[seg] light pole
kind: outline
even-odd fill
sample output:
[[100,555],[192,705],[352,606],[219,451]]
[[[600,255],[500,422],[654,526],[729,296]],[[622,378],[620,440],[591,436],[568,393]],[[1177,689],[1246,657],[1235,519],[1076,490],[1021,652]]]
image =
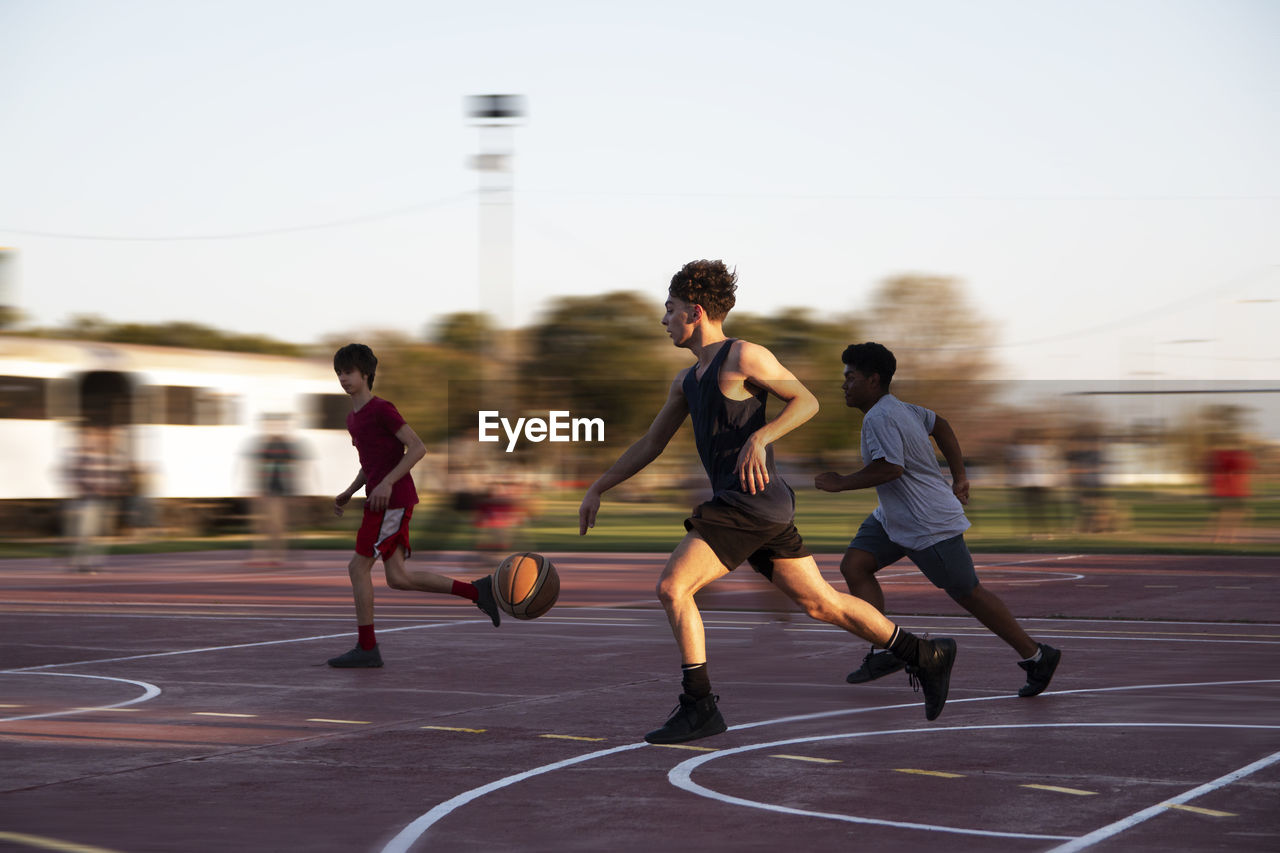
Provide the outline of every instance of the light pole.
[[513,212],[512,205],[514,146],[514,128],[526,114],[525,98],[518,94],[471,95],[467,100],[467,115],[479,130],[479,152],[471,163],[479,174],[479,229],[478,286],[481,310],[493,314],[501,332],[510,332],[515,327],[515,311],[513,263]]

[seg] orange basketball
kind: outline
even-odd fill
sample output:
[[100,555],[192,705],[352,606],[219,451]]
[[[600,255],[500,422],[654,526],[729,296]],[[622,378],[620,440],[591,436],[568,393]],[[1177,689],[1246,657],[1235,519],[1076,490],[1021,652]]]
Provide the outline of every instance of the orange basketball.
[[526,552],[510,555],[492,573],[493,593],[499,607],[506,613],[518,619],[534,619],[546,613],[557,602],[560,586],[558,575],[552,562],[541,554]]

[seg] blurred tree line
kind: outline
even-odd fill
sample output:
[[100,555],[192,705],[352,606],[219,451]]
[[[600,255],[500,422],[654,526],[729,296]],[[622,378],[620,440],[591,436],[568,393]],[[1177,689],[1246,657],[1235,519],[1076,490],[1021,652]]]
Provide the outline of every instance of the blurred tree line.
[[[193,322],[113,323],[94,316],[78,316],[64,327],[24,332],[39,336],[327,359],[335,348],[354,339],[371,345],[380,359],[375,391],[393,401],[428,444],[474,435],[478,408],[500,408],[505,416],[545,416],[549,410],[569,410],[574,417],[603,418],[609,427],[609,447],[596,455],[610,456],[642,434],[662,404],[676,372],[693,361],[689,352],[672,347],[661,326],[662,302],[650,294],[615,292],[591,296],[569,296],[552,299],[534,324],[518,330],[497,329],[491,316],[480,312],[455,313],[433,320],[421,341],[403,333],[378,331],[327,337],[318,347],[293,344],[262,336],[225,332]],[[841,353],[851,343],[874,339],[895,351],[899,365],[893,388],[900,397],[942,411],[959,429],[967,450],[977,434],[965,435],[967,412],[982,411],[996,367],[988,352],[996,334],[992,323],[970,306],[961,281],[946,276],[904,275],[883,280],[871,294],[865,311],[840,314],[792,306],[770,315],[733,310],[725,322],[726,333],[766,346],[817,395],[823,407],[815,419],[785,438],[785,456],[823,457],[856,449],[861,413],[843,406]],[[589,465],[598,465],[589,448],[580,446]]]
[[22,334],[34,337],[97,341],[115,343],[265,354],[299,357],[307,354],[308,347],[276,340],[267,336],[227,332],[194,322],[178,321],[155,324],[133,323],[114,323],[94,315],[79,315],[72,318],[66,325],[44,329],[24,330]]
[[[497,330],[488,314],[456,313],[433,322],[423,343],[403,341],[380,355],[394,379],[386,391],[429,442],[474,435],[478,408],[499,408],[485,399],[499,401],[504,415],[546,416],[549,410],[568,410],[576,417],[603,417],[610,432],[609,446],[593,455],[588,445],[574,448],[587,466],[599,466],[643,433],[661,406],[676,372],[693,362],[690,353],[672,347],[661,326],[662,303],[649,295],[633,292],[554,298],[533,325],[513,332]],[[966,439],[966,428],[975,440],[987,431],[997,365],[988,353],[996,335],[993,323],[971,307],[960,280],[942,276],[905,275],[888,279],[875,288],[866,311],[827,315],[799,306],[768,315],[735,310],[726,318],[725,333],[766,346],[817,395],[823,408],[814,420],[785,438],[785,456],[846,460],[851,447],[855,453],[862,414],[843,405],[841,352],[849,344],[874,339],[894,350],[899,364],[894,389],[902,398],[942,411]],[[494,363],[499,350],[510,363]],[[512,336],[496,347],[498,335]],[[440,412],[441,402],[455,415]],[[534,451],[545,456],[547,444]],[[451,392],[440,386],[448,378]]]

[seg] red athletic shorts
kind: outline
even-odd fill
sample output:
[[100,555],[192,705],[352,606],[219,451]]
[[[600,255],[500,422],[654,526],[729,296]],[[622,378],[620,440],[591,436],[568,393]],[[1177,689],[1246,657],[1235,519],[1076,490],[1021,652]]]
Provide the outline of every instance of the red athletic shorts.
[[365,509],[361,526],[357,534],[356,553],[366,557],[382,556],[384,560],[393,554],[397,547],[403,547],[405,558],[410,556],[411,550],[408,532],[409,523],[412,513],[412,507],[390,508],[380,512]]

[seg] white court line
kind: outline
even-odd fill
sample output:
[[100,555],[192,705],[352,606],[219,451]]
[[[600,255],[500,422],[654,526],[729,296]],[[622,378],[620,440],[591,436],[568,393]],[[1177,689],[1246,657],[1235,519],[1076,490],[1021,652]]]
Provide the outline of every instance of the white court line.
[[[1209,644],[1257,644],[1274,645],[1280,642],[1280,637],[1272,639],[1265,638],[1247,639],[1233,635],[1227,638],[1217,639],[1204,635],[1161,637],[1150,637],[1115,635],[1062,634],[1049,631],[1037,631],[1035,636],[1043,640],[1056,639],[1067,641],[1072,640],[1094,640],[1124,642],[1182,643]],[[963,628],[947,629],[947,635],[955,638],[978,639],[998,639],[986,629],[978,626]],[[822,633],[831,630],[825,627],[800,627],[783,629],[789,633]],[[709,631],[713,626],[707,625]],[[898,624],[904,624],[901,620]]]
[[1237,770],[1155,805],[1052,849],[1049,853],[1073,853],[1112,837],[1155,816],[1165,813],[1171,807],[1184,804],[1205,794],[1212,792],[1280,761],[1280,751]]
[[61,711],[1,718],[0,723],[62,716],[117,709],[147,701],[161,694],[161,689],[156,685],[136,680],[103,676],[67,673],[37,672],[12,670],[1,672],[0,674],[20,674],[95,679],[119,682],[136,685],[144,689],[143,695],[123,702],[98,707],[73,709]]
[[[1107,722],[1103,723],[1050,723],[971,725],[922,729],[917,728],[809,736],[726,749],[688,759],[668,771],[668,779],[676,787],[718,802],[807,817],[816,817],[853,823],[877,825],[963,835],[1068,841],[1072,843],[1054,849],[1063,853],[1092,845],[1093,840],[1079,847],[1071,846],[1098,833],[1097,841],[1109,837],[1132,825],[1162,812],[1170,805],[1182,803],[1222,786],[1249,773],[1239,771],[1139,813],[1144,816],[1138,820],[1128,818],[1103,829],[1116,829],[1103,835],[1101,830],[1082,837],[1005,832],[896,821],[799,809],[727,795],[692,781],[692,771],[701,765],[726,757],[763,749],[772,749],[821,741],[875,737],[900,734],[921,735],[967,731],[1056,728],[1213,728],[1278,730],[1280,726],[1266,725],[1201,723],[1128,723]],[[1280,759],[1280,752],[1242,769],[1250,773]]]
[[[458,808],[484,795],[535,776],[616,753],[646,746],[644,741],[590,753],[512,775],[460,794],[438,805],[409,824],[378,853],[405,853],[433,825]],[[905,708],[919,708],[919,701],[913,703],[838,710],[791,716],[732,726],[729,732],[764,726]],[[1158,684],[1056,691],[1057,694],[1079,694],[1188,687],[1241,685],[1280,683],[1280,679],[1210,682],[1179,684]],[[1019,699],[1015,696],[991,696],[959,700],[950,700],[948,704],[964,702],[980,702]],[[909,729],[911,733],[927,732],[931,729]],[[1257,726],[1252,728],[1276,729],[1280,726]],[[1056,694],[1052,690],[1040,695],[1046,697]],[[1054,839],[1063,839],[1069,836],[1053,836]]]
[[[152,653],[112,658],[52,664],[12,669],[0,670],[0,674],[34,672],[48,669],[75,666],[85,666],[108,663],[240,649],[276,645],[289,644],[352,636],[350,630],[340,633],[307,637],[181,650]],[[385,633],[473,624],[492,624],[486,619],[396,627],[392,628],[379,629],[378,633]]]
[[539,775],[613,754],[648,746],[644,741],[597,751],[545,765],[500,779],[483,786],[462,793],[436,806],[409,824],[383,847],[381,853],[405,853],[421,835],[434,824],[459,807],[489,793]]

